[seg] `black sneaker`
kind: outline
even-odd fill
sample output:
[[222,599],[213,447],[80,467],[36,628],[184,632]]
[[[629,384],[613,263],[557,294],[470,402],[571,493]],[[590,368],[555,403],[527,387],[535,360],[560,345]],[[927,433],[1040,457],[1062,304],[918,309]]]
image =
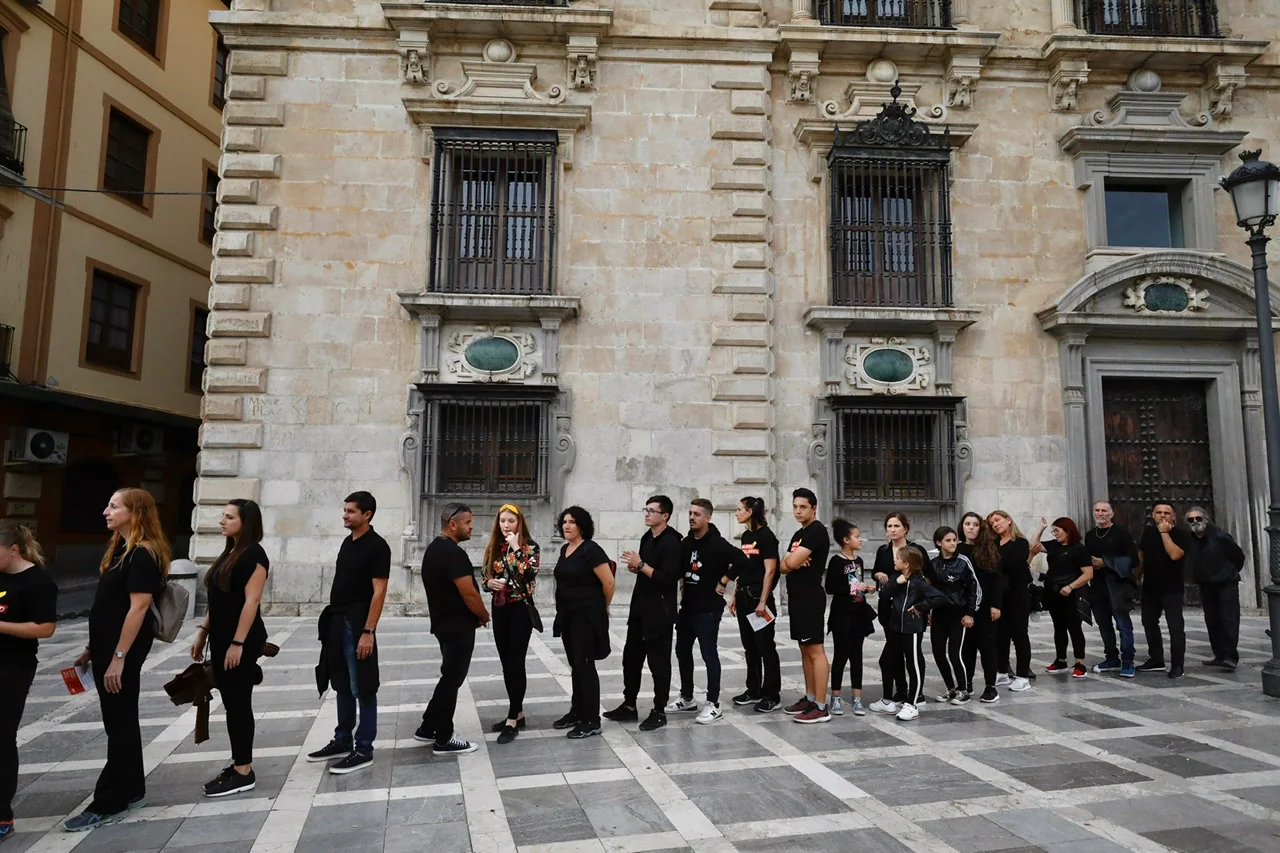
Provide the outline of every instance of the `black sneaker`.
[[1179,679],[1184,677],[1184,669],[1180,666],[1172,666],[1166,676],[1171,679]]
[[603,713],[603,717],[608,720],[618,722],[634,721],[639,719],[637,707],[623,703],[614,709]]
[[659,708],[654,708],[644,721],[639,724],[639,730],[646,732],[657,730],[667,725],[667,717],[664,711]]
[[571,711],[567,714],[553,722],[552,728],[558,730],[570,729],[577,725],[579,721],[575,713]]
[[227,767],[213,780],[204,786],[204,796],[214,798],[226,796],[254,789],[256,785],[256,777],[252,770],[247,774],[241,774],[232,767]]
[[373,755],[352,751],[344,758],[329,768],[329,772],[336,775],[344,775],[373,766]]
[[477,745],[468,741],[455,737],[446,743],[436,743],[433,749],[434,755],[460,755],[473,753],[478,749]]
[[580,722],[569,731],[567,737],[571,739],[584,739],[592,736],[601,734],[601,727],[599,722]]
[[1224,661],[1222,665],[1223,669],[1229,672],[1233,672],[1236,671],[1238,664],[1236,661]]
[[518,734],[518,726],[508,726],[504,724],[496,740],[498,744],[505,745],[510,743],[515,740]]
[[760,697],[747,691],[732,698],[732,703],[738,706],[754,705],[760,701]]
[[772,698],[763,698],[754,706],[754,710],[759,713],[770,713],[777,710],[780,705],[780,701]]
[[428,728],[424,725],[420,725],[415,732],[413,736],[414,740],[424,743],[434,743],[435,739],[434,731]]
[[1165,664],[1162,662],[1158,662],[1149,659],[1137,667],[1137,672],[1159,672],[1165,670]]
[[[495,733],[501,733],[506,727],[506,719],[494,723],[491,727],[491,731]],[[516,727],[519,729],[527,729],[527,718],[521,716],[517,721]],[[434,738],[432,738],[432,742],[434,742]]]
[[318,750],[307,755],[307,760],[313,762],[321,762],[346,757],[353,752],[351,744],[342,744],[332,739],[326,746]]
[[1226,664],[1223,659],[1216,657],[1210,660],[1205,660],[1201,662],[1202,666],[1209,667],[1222,667]]
[[993,703],[999,701],[999,694],[997,690],[994,686],[987,686],[979,699],[984,703]]

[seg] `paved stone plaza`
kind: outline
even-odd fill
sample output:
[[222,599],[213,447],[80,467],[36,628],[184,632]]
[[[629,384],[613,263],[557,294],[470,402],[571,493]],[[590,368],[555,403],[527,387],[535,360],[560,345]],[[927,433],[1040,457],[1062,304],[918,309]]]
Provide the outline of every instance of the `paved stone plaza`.
[[[476,754],[442,760],[411,738],[436,676],[438,653],[425,619],[387,618],[380,629],[383,684],[376,763],[372,770],[338,778],[302,757],[328,740],[335,720],[332,696],[318,702],[314,688],[315,622],[311,617],[267,620],[282,654],[266,664],[266,682],[256,695],[258,788],[238,798],[204,800],[200,786],[228,762],[229,744],[215,703],[211,742],[192,744],[193,709],[172,707],[160,688],[186,662],[186,644],[156,645],[144,674],[143,721],[149,804],[123,823],[76,836],[60,831],[60,819],[85,805],[106,748],[93,696],[68,699],[56,673],[84,644],[85,623],[65,624],[43,650],[43,663],[19,736],[23,765],[15,807],[19,832],[3,851],[240,853],[535,851],[907,851],[1176,851],[1249,853],[1280,850],[1280,702],[1261,695],[1258,670],[1268,655],[1263,619],[1244,618],[1241,669],[1232,676],[1197,665],[1209,652],[1199,611],[1189,611],[1188,677],[1177,683],[1153,674],[1130,681],[1092,675],[1083,681],[1041,675],[1030,694],[1008,693],[996,705],[926,706],[917,723],[847,715],[824,725],[798,726],[782,714],[760,715],[726,702],[741,686],[744,670],[728,620],[722,629],[726,718],[706,728],[678,716],[665,730],[641,735],[634,724],[605,724],[603,737],[572,743],[549,726],[567,707],[569,678],[558,640],[535,635],[528,662],[530,730],[501,748],[489,736]],[[458,714],[460,735],[474,739],[506,710],[505,693],[490,634],[482,632]],[[619,618],[614,620],[614,655],[600,665],[606,707],[621,695]],[[866,647],[868,697],[878,699],[878,634]],[[793,696],[800,671],[798,652],[783,650],[784,696]],[[1034,661],[1043,668],[1051,631],[1047,620],[1033,626]],[[929,691],[942,687],[930,664]]]

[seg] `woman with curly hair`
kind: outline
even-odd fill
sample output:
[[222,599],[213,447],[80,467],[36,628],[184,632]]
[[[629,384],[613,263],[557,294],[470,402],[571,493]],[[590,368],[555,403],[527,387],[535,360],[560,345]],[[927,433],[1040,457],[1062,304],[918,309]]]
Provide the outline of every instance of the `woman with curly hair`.
[[595,662],[609,656],[608,611],[614,592],[614,576],[610,561],[602,548],[593,541],[594,523],[588,511],[579,506],[571,506],[560,514],[557,525],[559,533],[564,540],[554,572],[557,610],[553,634],[562,638],[572,675],[571,711],[553,723],[555,729],[569,729],[568,738],[583,739],[601,733],[600,684]]

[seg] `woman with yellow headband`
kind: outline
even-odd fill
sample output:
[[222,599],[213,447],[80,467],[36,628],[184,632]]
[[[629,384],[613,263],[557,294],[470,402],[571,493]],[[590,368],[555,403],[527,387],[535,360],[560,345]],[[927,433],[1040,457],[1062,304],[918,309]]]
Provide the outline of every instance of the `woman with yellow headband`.
[[539,546],[530,536],[525,516],[514,504],[505,504],[499,509],[485,553],[482,574],[486,588],[492,592],[492,627],[509,699],[509,707],[506,719],[495,724],[492,729],[499,733],[498,744],[508,744],[517,737],[518,729],[526,726],[523,703],[527,685],[525,661],[532,632],[535,626],[541,631],[541,625],[533,599],[535,580],[539,567]]

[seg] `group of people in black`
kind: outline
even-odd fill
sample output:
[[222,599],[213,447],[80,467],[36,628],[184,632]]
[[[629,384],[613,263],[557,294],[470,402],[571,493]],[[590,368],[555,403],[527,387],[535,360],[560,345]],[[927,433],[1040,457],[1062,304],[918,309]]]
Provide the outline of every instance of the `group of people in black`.
[[[725,608],[736,620],[747,671],[745,689],[731,701],[764,714],[781,709],[799,723],[825,723],[835,715],[879,712],[914,721],[925,698],[925,633],[945,687],[935,702],[998,701],[1000,686],[1019,692],[1031,689],[1029,622],[1034,611],[1047,611],[1053,621],[1055,657],[1045,672],[1087,676],[1083,620],[1096,618],[1104,656],[1091,670],[1126,677],[1157,670],[1177,679],[1184,673],[1185,637],[1182,609],[1185,561],[1192,560],[1214,657],[1203,664],[1231,671],[1238,665],[1240,548],[1199,506],[1186,511],[1182,528],[1172,505],[1159,502],[1136,542],[1104,500],[1094,505],[1094,525],[1083,537],[1070,517],[1046,521],[1029,541],[1007,512],[965,513],[958,528],[935,529],[931,549],[911,540],[907,515],[892,511],[883,520],[885,539],[866,568],[859,526],[837,517],[830,531],[817,518],[817,497],[804,487],[793,492],[792,513],[798,527],[785,549],[769,527],[763,499],[748,496],[737,503],[735,519],[745,528],[735,544],[717,530],[710,501],[691,501],[686,536],[670,527],[675,504],[661,493],[646,500],[640,545],[619,554],[621,567],[635,576],[622,652],[624,695],[620,705],[602,714],[597,662],[611,655],[609,616],[618,566],[595,541],[590,512],[572,505],[558,516],[553,635],[561,638],[571,674],[570,710],[552,724],[576,740],[598,735],[603,720],[637,721],[643,670],[653,679],[653,706],[637,727],[646,732],[664,727],[670,713],[695,713],[698,724],[721,719],[718,635]],[[478,747],[454,734],[455,709],[471,663],[477,629],[491,624],[508,697],[507,714],[492,725],[499,744],[510,744],[525,726],[526,660],[533,632],[545,629],[534,599],[542,557],[521,508],[505,503],[496,516],[478,576],[462,544],[472,536],[473,512],[463,503],[449,503],[440,516],[440,532],[424,553],[422,572],[432,630],[441,648],[441,673],[414,739],[432,744],[435,755],[466,755]],[[90,805],[63,824],[72,833],[111,823],[147,802],[138,708],[142,669],[157,633],[153,603],[166,584],[171,554],[151,494],[129,487],[113,494],[103,514],[110,534],[89,619],[89,643],[75,663],[90,667],[109,747]],[[306,757],[344,775],[372,766],[377,727],[378,658],[376,634],[387,594],[392,551],[371,524],[378,505],[369,492],[355,492],[343,502],[344,538],[335,564],[328,603],[319,620],[318,690],[335,690],[338,720],[331,741]],[[260,607],[271,563],[262,547],[263,515],[254,500],[232,500],[219,519],[226,546],[205,575],[208,607],[189,650],[194,661],[207,661],[224,705],[232,762],[203,787],[206,797],[226,796],[254,789],[252,693],[264,677],[259,661],[268,644]],[[0,802],[0,841],[11,835],[18,769],[17,732],[35,672],[38,642],[56,630],[57,590],[29,527],[0,524]],[[779,581],[785,581],[790,636],[801,652],[805,694],[784,708],[776,631]],[[881,629],[881,698],[863,702],[863,644]],[[1131,612],[1139,605],[1149,656],[1136,666]],[[696,642],[707,673],[705,700],[695,701],[693,648]],[[672,697],[672,641],[680,675],[679,693]],[[1042,552],[1047,566],[1036,583],[1030,566]],[[1171,634],[1169,659],[1164,654],[1161,618]],[[974,690],[980,659],[983,689]],[[851,696],[843,701],[846,668]]]

